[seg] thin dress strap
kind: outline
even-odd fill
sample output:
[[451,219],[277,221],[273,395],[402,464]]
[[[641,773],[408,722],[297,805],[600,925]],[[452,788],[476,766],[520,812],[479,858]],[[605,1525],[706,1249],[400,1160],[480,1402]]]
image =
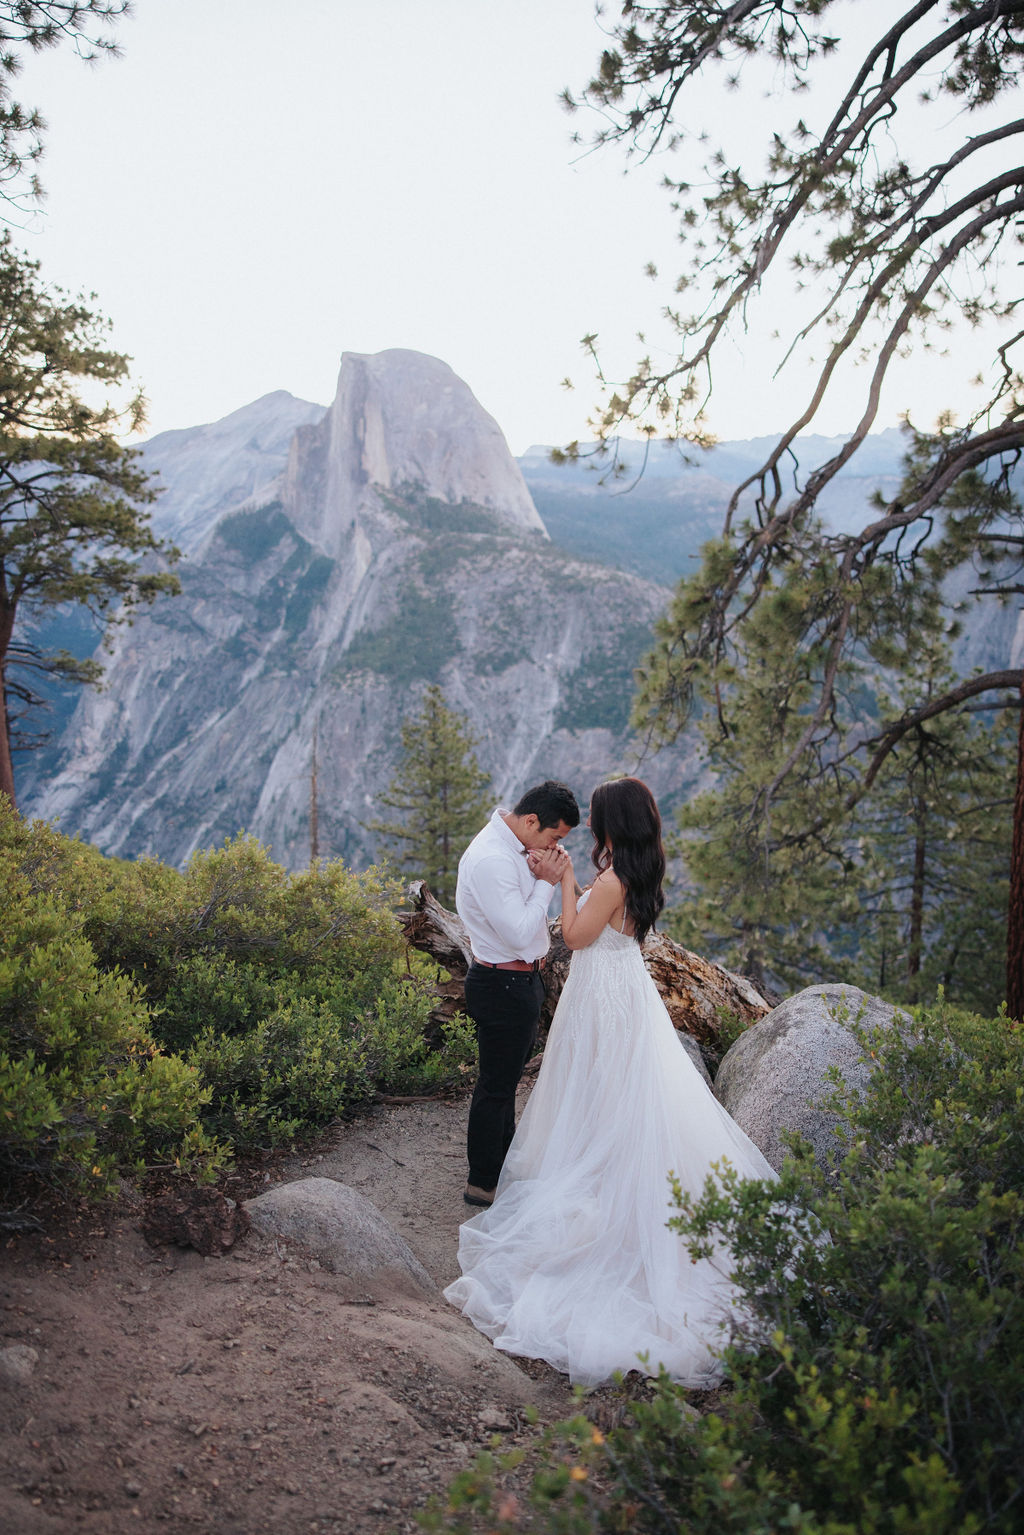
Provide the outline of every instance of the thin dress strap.
[[620,934],[624,934],[624,927],[627,914],[625,904],[624,902],[624,908],[623,913],[622,920],[620,924]]

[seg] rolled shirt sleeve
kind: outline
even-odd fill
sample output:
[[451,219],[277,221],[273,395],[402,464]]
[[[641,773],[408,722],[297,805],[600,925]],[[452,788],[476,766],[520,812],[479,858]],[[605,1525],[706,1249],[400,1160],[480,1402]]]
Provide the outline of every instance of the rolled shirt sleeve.
[[532,962],[544,956],[550,944],[546,916],[556,888],[550,882],[537,880],[530,871],[522,845],[502,819],[499,809],[467,850],[460,862],[456,900],[457,911],[467,930],[474,957],[493,965],[518,958]]
[[[520,881],[508,858],[490,857],[480,862],[474,871],[473,900],[493,934],[508,951],[502,958],[539,959],[548,949],[547,913],[555,887],[546,881],[533,879],[532,888],[524,900]],[[490,958],[485,952],[476,957]]]

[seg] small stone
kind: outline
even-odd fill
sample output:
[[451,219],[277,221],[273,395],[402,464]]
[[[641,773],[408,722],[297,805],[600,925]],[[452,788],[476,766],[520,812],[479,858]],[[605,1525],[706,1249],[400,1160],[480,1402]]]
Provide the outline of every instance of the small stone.
[[12,1344],[0,1349],[0,1377],[14,1383],[26,1385],[34,1372],[39,1357],[37,1351],[28,1345],[20,1344]]
[[491,1430],[509,1430],[514,1426],[506,1413],[494,1407],[486,1407],[477,1414],[477,1420],[481,1427]]
[[127,1496],[132,1498],[136,1498],[140,1496],[142,1492],[142,1488],[140,1484],[134,1481],[126,1481],[124,1484],[124,1490]]

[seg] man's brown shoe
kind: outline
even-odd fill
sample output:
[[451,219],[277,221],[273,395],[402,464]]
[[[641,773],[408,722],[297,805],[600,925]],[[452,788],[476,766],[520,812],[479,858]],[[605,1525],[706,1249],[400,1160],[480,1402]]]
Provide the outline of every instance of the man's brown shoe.
[[467,1183],[464,1193],[464,1200],[467,1204],[476,1206],[489,1207],[494,1202],[495,1190],[487,1190]]

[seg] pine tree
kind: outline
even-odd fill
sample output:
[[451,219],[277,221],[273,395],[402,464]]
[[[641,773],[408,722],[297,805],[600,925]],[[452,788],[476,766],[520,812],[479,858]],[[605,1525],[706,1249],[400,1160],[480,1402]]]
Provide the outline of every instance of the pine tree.
[[[717,676],[718,707],[705,707],[701,721],[708,765],[715,771],[716,787],[695,797],[680,813],[680,852],[695,891],[665,919],[675,938],[749,977],[757,986],[802,985],[835,975],[835,962],[821,939],[824,928],[838,919],[849,897],[844,885],[845,853],[841,842],[842,787],[835,779],[823,785],[806,776],[788,775],[773,798],[767,815],[751,810],[804,727],[822,663],[821,655],[796,643],[805,604],[813,600],[813,571],[798,602],[791,588],[782,588],[758,608],[745,630],[742,651]],[[819,825],[816,838],[802,836],[812,819]]]
[[[803,608],[789,587],[761,605],[746,626],[741,660],[717,675],[727,710],[706,713],[702,722],[718,784],[683,808],[680,850],[695,889],[667,919],[673,936],[767,987],[844,979],[903,1003],[930,1000],[941,984],[950,999],[991,1014],[1003,999],[1002,978],[994,961],[1006,923],[1009,861],[1009,806],[1013,791],[1013,722],[1004,712],[989,726],[974,711],[943,711],[906,732],[882,764],[872,794],[849,806],[850,781],[839,757],[783,779],[766,812],[758,814],[759,797],[805,727],[823,657],[797,643]],[[847,724],[899,713],[907,695],[943,695],[950,685],[948,646],[921,618],[912,679],[847,659],[836,680],[837,697],[845,702]]]
[[[741,653],[752,613],[787,584],[798,602],[814,566],[826,571],[796,641],[823,656],[812,706],[771,777],[754,782],[748,810],[752,821],[766,822],[787,778],[805,787],[816,768],[827,803],[839,774],[851,812],[872,788],[892,751],[918,726],[987,692],[1024,704],[1024,672],[1007,657],[990,673],[954,680],[943,696],[908,698],[903,715],[858,722],[841,685],[847,659],[884,649],[890,627],[909,656],[917,594],[969,557],[980,570],[971,599],[1019,594],[1024,513],[1011,477],[1024,445],[1024,387],[1017,294],[1007,282],[1024,215],[1024,169],[1011,158],[1024,137],[1020,103],[1024,5],[1014,0],[928,0],[888,6],[839,7],[828,0],[745,0],[728,5],[692,0],[621,0],[597,72],[583,96],[600,111],[597,142],[619,141],[629,153],[678,155],[667,176],[686,257],[665,313],[672,348],[652,348],[623,383],[599,374],[604,395],[595,426],[608,441],[629,425],[705,443],[713,366],[728,341],[740,342],[749,317],[781,291],[801,307],[778,339],[778,363],[814,348],[814,370],[786,429],[730,498],[720,539],[680,594],[642,693],[638,722],[655,742],[672,740],[701,700],[736,728],[721,697],[721,677]],[[910,429],[906,474],[896,496],[876,503],[856,525],[824,530],[814,512],[876,424],[891,367],[910,349],[927,350],[953,319],[990,333],[992,359],[976,409],[961,426],[944,417],[931,434]],[[691,131],[693,84],[719,77],[725,90],[759,73],[777,99],[779,114],[766,132],[743,135],[734,152]],[[1024,1017],[1024,712],[1022,708],[1006,945],[1006,998],[1012,1017]],[[797,445],[839,389],[845,393],[852,431],[815,464],[796,464]],[[826,58],[838,88],[807,99]],[[811,814],[807,836],[820,836],[821,819]]]
[[401,725],[401,756],[392,782],[379,798],[382,805],[399,814],[398,820],[372,822],[368,828],[396,847],[399,865],[406,877],[424,879],[441,904],[453,904],[458,861],[466,846],[483,824],[490,809],[487,794],[491,779],[479,766],[475,754],[476,741],[464,716],[447,707],[441,688],[432,684],[426,691],[420,711]]
[[128,619],[136,606],[178,589],[177,577],[144,557],[177,555],[152,533],[147,505],[155,496],[135,450],[121,444],[117,435],[138,425],[143,413],[139,395],[122,406],[95,396],[96,389],[116,389],[126,381],[130,359],[103,346],[110,326],[84,304],[39,282],[39,265],[15,252],[6,233],[0,241],[0,791],[15,802],[10,727],[19,707],[37,701],[23,669],[55,672],[75,681],[97,681],[101,669],[94,662],[79,662],[65,652],[45,655],[15,631],[17,624],[67,604],[80,604],[104,627]]
[[63,44],[70,45],[83,61],[92,63],[105,54],[116,56],[120,49],[110,33],[115,21],[131,13],[130,0],[0,0],[0,209],[5,201],[16,215],[23,215],[27,206],[40,197],[42,190],[35,168],[43,154],[46,122],[39,110],[14,99],[14,81],[27,55],[36,55]]
[[[1010,856],[1010,811],[1014,789],[1016,720],[1003,710],[991,724],[968,712],[945,711],[908,731],[885,763],[871,797],[858,806],[855,828],[859,883],[856,956],[851,976],[866,988],[905,1003],[929,1002],[940,986],[951,1000],[992,1015],[1006,998],[999,957],[1006,929]],[[940,657],[933,683],[936,693],[948,688],[949,674]]]

